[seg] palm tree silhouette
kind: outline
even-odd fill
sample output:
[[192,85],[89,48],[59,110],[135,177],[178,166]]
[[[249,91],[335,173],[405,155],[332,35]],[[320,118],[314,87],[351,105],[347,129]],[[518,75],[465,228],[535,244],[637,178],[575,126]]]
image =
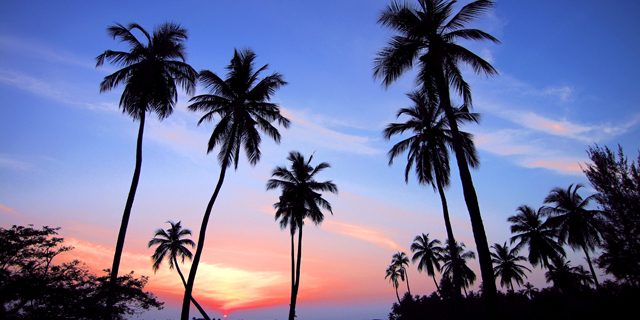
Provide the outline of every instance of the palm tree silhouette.
[[526,261],[526,257],[518,255],[518,248],[509,249],[506,242],[502,245],[496,243],[491,247],[495,250],[491,254],[493,259],[492,260],[494,264],[494,273],[496,277],[500,277],[500,283],[501,287],[510,286],[513,293],[514,291],[513,283],[514,279],[518,285],[522,285],[524,281],[523,277],[527,278],[524,270],[531,272],[530,269],[522,265],[518,264],[518,261]]
[[[192,259],[192,253],[186,246],[194,247],[195,243],[190,239],[182,239],[192,234],[190,229],[182,229],[181,222],[175,223],[171,221],[166,221],[172,226],[166,230],[160,228],[155,231],[154,238],[148,242],[148,247],[157,246],[151,258],[152,262],[152,270],[156,273],[165,257],[168,259],[169,269],[173,269],[175,267],[181,279],[184,286],[187,284],[178,264],[177,258],[180,257],[183,264],[185,258]],[[210,320],[210,318],[195,299],[191,296],[191,300],[196,307],[205,319]]]
[[410,247],[411,250],[414,254],[412,258],[412,263],[418,262],[417,268],[419,272],[426,270],[427,274],[433,278],[438,293],[440,293],[440,289],[435,278],[435,271],[440,272],[440,261],[442,258],[442,252],[444,249],[440,247],[441,241],[436,239],[432,240],[429,239],[429,234],[423,234],[420,236],[416,236]]
[[544,207],[540,208],[537,212],[532,208],[526,205],[517,208],[518,213],[506,220],[512,224],[510,228],[512,234],[516,234],[509,239],[511,244],[518,242],[514,249],[520,249],[527,244],[529,252],[528,260],[534,267],[540,264],[542,268],[548,268],[552,259],[561,256],[563,257],[567,255],[561,245],[556,241],[557,231],[553,226],[548,219],[543,222],[542,217],[548,215],[548,210]]
[[[170,115],[177,100],[177,86],[182,87],[188,95],[194,93],[197,74],[192,67],[185,63],[185,48],[184,43],[187,39],[187,30],[172,22],[155,27],[152,36],[138,24],[132,23],[126,26],[117,23],[107,28],[109,36],[127,44],[131,48],[129,52],[108,50],[96,57],[96,67],[102,66],[105,60],[122,68],[105,77],[100,85],[100,92],[110,91],[121,84],[125,85],[119,104],[121,109],[135,120],[140,120],[137,140],[135,168],[119,231],[111,272],[107,308],[107,318],[111,319],[111,311],[114,301],[116,286],[111,284],[116,283],[127,228],[140,174],[142,158],[142,145],[145,117],[147,112],[155,113],[161,121]],[[132,30],[138,30],[146,37],[146,43],[141,42],[133,35]]]
[[523,285],[524,289],[520,290],[519,292],[528,298],[531,299],[538,293],[539,293],[539,289],[535,288],[531,283],[528,282]]
[[[451,224],[444,189],[450,185],[450,178],[449,153],[448,148],[452,148],[452,133],[447,119],[444,115],[443,110],[438,106],[434,97],[429,98],[430,93],[422,91],[415,91],[407,95],[415,105],[409,108],[403,108],[398,111],[397,116],[406,115],[410,117],[405,123],[390,123],[383,132],[384,138],[388,140],[394,135],[403,133],[410,130],[414,135],[395,144],[389,152],[389,165],[392,165],[394,158],[408,150],[407,159],[407,165],[405,171],[405,180],[408,184],[408,176],[414,164],[416,176],[420,184],[429,185],[438,190],[441,200],[449,244],[456,243]],[[469,164],[474,168],[480,165],[470,133],[460,132],[462,136],[463,148]],[[455,118],[458,123],[471,122],[478,122],[480,116],[475,113],[469,113],[467,108],[455,108]],[[460,293],[460,287],[459,270],[453,269],[454,290]],[[454,264],[456,269],[458,264]]]
[[545,273],[546,283],[553,282],[553,287],[565,293],[575,290],[578,286],[581,280],[580,276],[577,272],[577,268],[571,266],[570,262],[561,257],[552,259],[552,264],[549,265],[549,270]]
[[479,259],[484,286],[484,293],[490,316],[496,312],[496,291],[490,254],[477,197],[463,147],[462,138],[457,125],[454,111],[450,99],[450,84],[464,99],[465,105],[472,106],[470,87],[463,79],[459,67],[461,63],[469,65],[477,74],[494,75],[498,72],[487,62],[467,49],[457,44],[456,40],[488,40],[498,43],[496,38],[478,29],[464,29],[468,24],[482,15],[495,5],[493,1],[483,0],[474,1],[462,7],[460,11],[454,15],[452,10],[456,1],[444,0],[417,0],[415,4],[394,2],[384,10],[377,22],[399,33],[392,37],[387,46],[380,51],[374,62],[374,76],[383,78],[383,85],[388,86],[417,63],[419,67],[417,81],[423,88],[432,88],[437,90],[440,105],[449,121],[452,134],[452,142],[462,183],[465,200],[469,213],[475,242],[478,249]]
[[594,197],[593,195],[583,199],[577,192],[583,185],[577,184],[574,188],[572,183],[566,190],[558,187],[552,189],[549,195],[545,198],[544,203],[556,205],[550,209],[553,215],[549,218],[549,222],[558,229],[558,238],[561,243],[567,243],[574,251],[579,248],[583,250],[597,288],[600,287],[589,255],[589,251],[593,251],[601,242],[600,233],[601,223],[598,217],[601,211],[595,210],[587,210],[586,208]]
[[[464,251],[466,247],[464,243],[455,244],[455,251],[444,250],[442,257],[443,266],[442,267],[444,276],[451,278],[452,276],[453,264],[458,261],[462,283],[462,287],[464,290],[466,296],[468,296],[466,289],[474,283],[476,279],[475,273],[471,270],[467,264],[467,260],[476,259],[474,251]],[[445,242],[445,248],[450,248],[449,244]]]
[[213,131],[208,144],[207,154],[217,146],[221,146],[218,158],[221,168],[220,175],[214,192],[206,208],[199,234],[196,250],[190,271],[184,296],[181,320],[188,320],[190,300],[197,270],[204,245],[206,231],[212,208],[218,195],[223,182],[227,168],[233,165],[236,170],[239,162],[240,151],[243,146],[250,165],[255,165],[260,159],[261,153],[259,148],[261,139],[258,129],[279,143],[281,137],[278,130],[271,124],[274,120],[287,129],[290,121],[281,115],[278,105],[268,102],[277,89],[286,84],[281,74],[275,72],[259,81],[258,75],[267,68],[268,64],[254,71],[254,61],[257,55],[249,49],[241,51],[234,50],[234,55],[227,69],[227,78],[223,80],[211,71],[205,70],[200,72],[199,79],[211,93],[196,96],[191,99],[192,104],[187,107],[192,111],[201,111],[206,112],[199,121],[198,125],[205,121],[212,121],[217,114],[220,118]]
[[[310,165],[313,155],[306,161],[303,155],[296,151],[291,151],[287,159],[291,162],[291,170],[284,167],[276,167],[272,173],[272,177],[278,178],[267,180],[267,190],[282,188],[282,194],[274,205],[276,209],[275,220],[280,219],[280,225],[283,229],[289,226],[291,231],[292,267],[292,289],[289,320],[293,320],[295,316],[295,310],[300,281],[302,237],[302,228],[304,224],[304,219],[307,218],[316,225],[321,224],[324,218],[321,207],[333,214],[331,205],[319,192],[325,192],[338,193],[337,186],[330,180],[323,182],[319,182],[314,179],[315,174],[331,166],[324,161],[314,168]],[[294,233],[298,231],[298,242],[297,265],[294,260]]]
[[389,278],[389,280],[392,284],[395,290],[398,302],[399,304],[400,302],[398,291],[399,283],[398,278],[401,278],[401,274],[398,269],[397,265],[393,264],[391,264],[386,270],[386,272],[385,279]]
[[400,272],[402,281],[406,281],[405,280],[406,277],[407,286],[409,295],[411,295],[407,270],[405,266],[406,266],[408,267],[409,263],[409,259],[406,254],[405,252],[398,252],[392,256],[392,265],[396,265],[398,271]]

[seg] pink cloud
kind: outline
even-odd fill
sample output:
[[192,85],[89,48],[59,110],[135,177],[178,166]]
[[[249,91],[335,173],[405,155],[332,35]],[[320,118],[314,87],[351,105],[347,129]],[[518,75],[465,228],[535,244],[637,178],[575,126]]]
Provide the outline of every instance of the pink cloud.
[[403,248],[390,238],[385,236],[382,231],[368,227],[328,220],[323,223],[323,227],[327,230],[375,244],[393,250],[403,250]]
[[575,173],[582,174],[582,169],[578,161],[571,159],[539,159],[537,160],[533,160],[526,163],[525,162],[525,166],[531,168],[545,168],[550,169],[561,172],[568,173]]
[[18,214],[15,210],[9,207],[3,206],[5,205],[0,204],[0,212],[10,213],[17,214]]

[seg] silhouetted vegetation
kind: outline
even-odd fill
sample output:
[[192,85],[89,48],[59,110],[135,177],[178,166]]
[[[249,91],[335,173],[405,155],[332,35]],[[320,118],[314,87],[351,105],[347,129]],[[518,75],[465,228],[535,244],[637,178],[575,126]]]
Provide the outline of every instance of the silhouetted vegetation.
[[[0,228],[0,319],[96,319],[105,313],[110,277],[109,269],[104,276],[97,276],[89,271],[80,261],[58,264],[53,263],[54,258],[63,253],[74,249],[69,246],[63,246],[63,238],[56,237],[58,228],[43,227],[42,229],[14,225],[11,229]],[[163,304],[151,293],[143,291],[148,279],[144,276],[136,278],[133,271],[130,273],[117,277],[117,293],[113,300],[112,319],[124,319],[152,308],[161,309]]]

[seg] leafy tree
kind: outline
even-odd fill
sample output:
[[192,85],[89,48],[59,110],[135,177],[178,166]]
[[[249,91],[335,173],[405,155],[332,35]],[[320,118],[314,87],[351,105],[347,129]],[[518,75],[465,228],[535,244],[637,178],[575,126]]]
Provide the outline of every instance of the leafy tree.
[[413,263],[419,262],[417,268],[419,272],[426,270],[427,274],[432,277],[436,286],[438,292],[441,292],[435,277],[435,271],[441,272],[440,261],[442,258],[442,253],[444,249],[440,246],[441,242],[437,239],[429,240],[429,234],[423,234],[420,236],[416,236],[410,247],[411,250],[414,254],[412,258]]
[[512,293],[514,290],[513,283],[514,279],[518,285],[522,285],[524,281],[523,277],[527,278],[524,270],[531,272],[531,270],[517,263],[520,261],[526,261],[525,256],[518,256],[518,248],[509,249],[506,242],[502,245],[495,243],[491,248],[495,250],[491,254],[493,259],[492,260],[494,264],[494,272],[496,277],[500,277],[500,283],[501,287],[510,286]]
[[601,220],[599,218],[600,211],[585,209],[589,206],[590,201],[594,199],[593,195],[583,199],[577,192],[583,185],[577,184],[574,189],[572,184],[566,190],[561,188],[554,188],[543,202],[555,205],[552,209],[552,215],[549,219],[550,224],[558,229],[558,238],[561,243],[566,243],[573,249],[581,248],[584,252],[591,272],[594,278],[597,287],[600,287],[589,255],[589,251],[593,251],[601,242],[599,233],[602,228]]
[[[450,244],[456,243],[450,220],[447,203],[444,191],[450,184],[449,148],[452,148],[452,133],[449,127],[448,120],[444,115],[443,110],[437,104],[437,97],[428,97],[431,93],[420,91],[415,91],[407,95],[415,105],[409,108],[403,108],[398,111],[397,117],[406,115],[410,117],[405,123],[390,123],[383,132],[384,138],[388,140],[394,135],[403,133],[410,130],[414,135],[395,144],[389,152],[389,165],[393,164],[393,159],[407,150],[407,165],[405,171],[405,180],[408,184],[409,173],[414,165],[416,176],[420,184],[429,185],[438,190],[441,200],[446,230]],[[480,166],[471,134],[465,132],[461,132],[463,143],[463,148],[469,163],[472,167]],[[468,108],[456,108],[455,117],[457,122],[461,124],[467,122],[478,122],[479,118],[478,114],[468,112]],[[459,295],[460,289],[459,271],[454,268],[454,286]]]
[[455,113],[450,100],[450,85],[462,96],[466,106],[472,106],[470,86],[463,80],[459,65],[464,63],[470,66],[478,74],[494,75],[498,73],[488,62],[455,42],[459,40],[488,40],[498,43],[496,38],[478,29],[465,29],[468,24],[482,15],[494,6],[494,1],[482,0],[474,1],[462,7],[460,11],[454,14],[453,7],[456,1],[442,0],[418,0],[414,2],[393,2],[383,10],[378,22],[398,33],[391,38],[386,47],[379,51],[374,63],[374,76],[383,78],[383,84],[387,87],[417,63],[419,68],[416,82],[425,89],[435,88],[438,94],[439,103],[449,121],[452,134],[452,142],[462,183],[465,200],[469,213],[475,241],[478,251],[488,310],[490,314],[494,314],[496,309],[496,291],[490,254],[476,193],[463,147],[462,138],[455,117]]
[[542,221],[542,217],[546,216],[548,213],[547,207],[543,207],[536,211],[528,206],[524,205],[517,208],[518,214],[511,216],[506,220],[512,224],[510,228],[512,234],[516,234],[510,238],[511,244],[518,242],[514,249],[520,249],[526,245],[529,251],[528,260],[534,267],[540,264],[542,268],[548,268],[552,259],[561,256],[563,257],[567,255],[561,245],[556,241],[557,235],[557,231],[554,227],[548,220]]
[[398,271],[400,272],[402,281],[406,279],[408,291],[409,295],[411,295],[407,270],[405,266],[407,266],[408,268],[409,263],[409,259],[406,254],[405,252],[398,252],[392,256],[392,264],[396,266]]
[[[306,161],[303,155],[296,151],[291,151],[287,159],[291,162],[291,170],[284,167],[276,167],[271,175],[278,179],[270,179],[267,183],[267,190],[282,188],[282,194],[279,198],[279,202],[273,205],[277,210],[275,216],[276,220],[280,219],[280,228],[286,228],[288,224],[291,230],[292,242],[292,289],[289,320],[293,320],[295,316],[295,310],[300,281],[302,237],[302,228],[304,224],[304,219],[308,218],[316,225],[321,224],[324,218],[321,207],[333,214],[331,205],[319,192],[325,192],[338,193],[337,186],[330,180],[323,182],[315,181],[314,176],[321,171],[331,166],[324,161],[314,168],[310,165],[313,155]],[[298,241],[297,264],[293,261],[294,243],[293,238],[296,231],[298,232]],[[295,265],[295,277],[294,274],[294,263]]]
[[[73,249],[69,246],[63,246],[63,238],[56,237],[58,228],[43,227],[42,229],[14,225],[11,229],[0,228],[0,319],[94,319],[98,316],[105,314],[110,277],[108,269],[105,276],[98,277],[89,271],[81,262],[76,260],[68,263],[54,264],[53,260],[59,255]],[[134,278],[133,271],[117,278],[117,291],[112,309],[112,318],[120,320],[153,308],[162,309],[163,303],[158,301],[152,293],[143,291],[148,279],[147,277]]]
[[[187,39],[187,30],[174,23],[165,23],[155,28],[152,36],[138,24],[132,23],[126,26],[119,24],[107,28],[109,36],[129,45],[130,51],[116,51],[108,50],[96,57],[97,67],[103,65],[106,60],[122,68],[105,78],[100,85],[100,92],[110,91],[122,83],[124,88],[119,104],[123,111],[136,120],[140,121],[137,140],[135,168],[131,185],[124,211],[117,241],[112,268],[111,283],[115,283],[117,277],[129,219],[140,175],[142,156],[142,143],[146,112],[156,113],[160,121],[170,115],[177,100],[177,86],[182,87],[188,95],[194,93],[197,74],[192,67],[185,63],[185,48],[184,43]],[[138,30],[144,35],[146,42],[138,40],[131,31]],[[115,287],[111,288],[108,308],[112,307]]]
[[640,287],[640,171],[638,167],[640,163],[640,151],[638,157],[638,161],[629,163],[623,152],[622,147],[619,146],[617,155],[607,147],[602,148],[596,145],[595,147],[590,147],[588,151],[592,164],[587,164],[583,170],[596,192],[595,199],[603,207],[604,225],[601,231],[602,237],[602,254],[597,260],[597,264],[607,273],[612,275],[618,279]]
[[388,278],[395,290],[398,301],[399,302],[401,301],[400,300],[398,292],[399,283],[398,279],[402,276],[401,272],[398,270],[398,266],[394,264],[390,264],[386,270],[385,280],[386,279]]
[[[148,247],[157,246],[151,258],[153,263],[152,268],[155,274],[166,256],[169,264],[169,270],[175,267],[181,279],[184,286],[186,287],[186,282],[184,276],[180,270],[177,258],[180,257],[183,264],[185,258],[192,259],[192,254],[187,246],[193,247],[196,244],[190,239],[184,239],[182,238],[191,235],[191,230],[187,229],[182,229],[181,222],[175,223],[171,221],[167,221],[171,226],[168,230],[160,229],[156,229],[153,240],[149,240]],[[211,319],[195,299],[191,296],[191,300],[201,314],[207,320]]]
[[233,166],[237,170],[241,149],[244,148],[247,157],[251,165],[255,165],[260,159],[261,153],[259,148],[261,139],[258,129],[278,143],[281,137],[278,131],[271,123],[275,121],[287,129],[290,121],[281,115],[278,105],[270,102],[271,97],[277,89],[286,84],[281,74],[275,72],[259,81],[259,74],[269,66],[265,65],[258,70],[254,70],[254,62],[256,55],[253,51],[246,49],[241,51],[234,50],[234,55],[227,69],[227,78],[223,80],[213,72],[206,70],[200,71],[199,80],[211,93],[196,96],[191,99],[192,104],[188,106],[188,110],[205,112],[198,124],[207,121],[213,121],[215,115],[221,118],[216,124],[208,143],[207,153],[211,152],[216,146],[220,146],[218,157],[221,169],[217,184],[205,211],[200,229],[197,245],[189,275],[183,301],[181,320],[188,320],[190,300],[196,275],[205,241],[206,231],[212,208],[216,200],[223,182],[227,168]]
[[[442,256],[443,266],[443,276],[451,278],[452,276],[453,265],[456,261],[460,264],[459,268],[461,271],[462,287],[465,292],[465,296],[468,296],[466,289],[472,285],[476,279],[475,271],[474,273],[467,264],[467,260],[474,259],[476,258],[474,251],[464,251],[466,247],[464,243],[456,243],[454,253],[445,249]],[[448,243],[445,243],[445,248],[448,248]]]

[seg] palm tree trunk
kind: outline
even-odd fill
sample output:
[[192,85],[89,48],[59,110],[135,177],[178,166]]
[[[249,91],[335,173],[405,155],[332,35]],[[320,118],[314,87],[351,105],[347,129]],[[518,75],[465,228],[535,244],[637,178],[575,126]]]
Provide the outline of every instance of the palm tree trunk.
[[199,237],[196,250],[190,270],[182,306],[181,320],[189,320],[189,311],[191,296],[197,270],[203,249],[206,233],[208,223],[213,206],[223,183],[227,167],[228,167],[228,155],[221,165],[221,169],[219,179],[214,192],[208,204],[204,215],[199,234]]
[[461,179],[465,201],[469,212],[474,238],[478,254],[481,271],[483,290],[483,296],[485,299],[488,317],[493,319],[497,314],[497,292],[488,242],[483,224],[477,197],[469,169],[461,143],[461,139],[456,120],[450,101],[448,83],[444,76],[444,71],[440,63],[436,75],[436,83],[441,104],[449,121],[453,139],[453,145]]
[[447,234],[449,242],[449,247],[450,255],[452,259],[453,278],[454,294],[454,301],[458,301],[460,297],[461,293],[461,277],[460,266],[457,260],[456,240],[455,240],[449,215],[447,202],[445,196],[444,189],[441,184],[441,178],[439,174],[440,173],[436,173],[436,182],[440,196],[443,209],[443,213],[444,217]]
[[592,265],[592,263],[586,247],[584,246],[583,245],[583,250],[586,256],[587,260],[590,270],[595,282],[596,286],[596,287],[599,291],[600,288],[600,285],[598,279],[597,279],[595,271]]
[[292,233],[291,236],[291,281],[292,279],[291,286],[291,297],[290,304],[289,319],[291,319],[295,312],[294,308],[292,307],[294,304],[295,296],[295,254],[294,237],[294,233]]
[[[211,320],[204,310],[195,299],[192,295],[191,300],[191,301],[196,307],[203,317],[207,320]],[[178,259],[174,256],[173,258],[176,269],[182,281],[185,288],[186,288],[187,284],[183,275],[179,268],[177,260]]]
[[295,310],[300,281],[301,261],[302,236],[302,221],[300,221],[299,226],[298,254],[297,254],[296,277],[296,281],[294,293],[291,305],[290,307],[289,320],[294,320],[295,316]]
[[133,177],[125,207],[118,236],[110,277],[109,288],[109,292],[107,300],[106,313],[106,320],[112,320],[112,312],[116,294],[117,286],[117,279],[121,257],[124,245],[127,227],[139,180],[141,168],[142,156],[142,146],[145,118],[145,112],[141,112],[139,129],[138,133],[136,149],[136,162]]
[[398,292],[398,286],[395,286],[395,290],[398,302],[398,304],[400,304],[400,300]]
[[409,294],[411,295],[409,284],[408,275],[406,268],[404,272],[406,279],[408,291]]
[[436,285],[437,290],[441,297],[442,297],[442,293],[441,292],[438,284],[437,283],[435,276],[435,273],[432,277],[434,281],[435,287]]

